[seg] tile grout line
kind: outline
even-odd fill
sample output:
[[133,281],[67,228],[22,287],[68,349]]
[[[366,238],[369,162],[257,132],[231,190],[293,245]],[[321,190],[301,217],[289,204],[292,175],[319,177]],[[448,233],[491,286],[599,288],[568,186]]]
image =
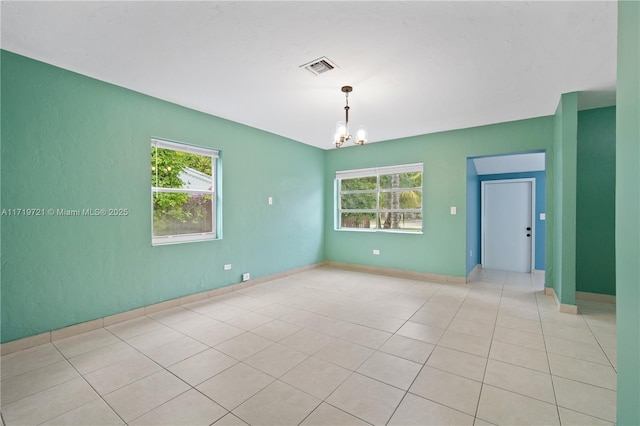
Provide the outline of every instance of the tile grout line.
[[[605,356],[609,362],[610,366],[613,368],[617,376],[617,369],[613,364],[609,356],[600,342],[600,341],[595,334],[589,323],[584,317],[584,315],[581,315],[585,323],[591,334],[596,341],[598,345],[605,355]],[[616,342],[617,340],[617,333],[616,335]]]
[[[326,401],[332,394],[354,374],[357,373],[357,369],[359,368],[369,359],[377,352],[379,352],[381,347],[392,337],[397,335],[397,331],[407,324],[414,315],[424,307],[433,296],[432,294],[426,301],[421,304],[419,308],[417,308],[411,316],[405,320],[401,326],[397,328],[395,332],[390,335],[373,353],[354,370],[351,373],[347,378],[326,397],[324,402],[331,405],[330,403]],[[415,380],[422,370],[422,367],[416,376],[406,390],[402,389],[390,384],[364,374],[358,373],[372,380],[374,380],[385,385],[391,386],[404,392],[404,394],[392,412],[386,423],[387,425],[409,392],[410,387],[412,386]],[[425,365],[429,357],[428,356],[423,365]],[[397,336],[405,337],[411,339],[411,338],[404,336],[399,335]],[[401,359],[406,359],[401,357],[397,357]],[[408,289],[406,291],[401,294],[405,294]],[[412,339],[412,340],[420,341],[416,339]],[[394,356],[396,355],[390,354],[388,354]],[[366,422],[363,418],[362,420]]]
[[[325,402],[328,404],[329,403],[325,400],[332,394],[329,394],[323,401],[318,398],[310,394],[305,391],[294,386],[290,385],[285,382],[282,382],[279,377],[275,377],[261,370],[258,370],[270,376],[274,379],[271,383],[264,387],[258,390],[236,406],[232,409],[231,410],[227,410],[226,407],[222,407],[228,412],[224,415],[230,414],[235,416],[243,421],[246,421],[243,419],[235,413],[233,411],[249,400],[260,392],[265,389],[269,386],[277,381],[278,381],[285,384],[286,385],[291,386],[299,391],[304,393],[316,399],[320,400],[320,402],[305,418],[307,417],[318,408],[321,404]],[[220,374],[238,364],[241,364],[246,365],[252,368],[255,368],[250,365],[245,363],[244,360],[238,360],[236,359],[238,362],[232,366],[231,366],[224,370],[219,372],[213,376],[211,377],[214,377]],[[336,389],[342,384],[357,371],[353,370],[352,370],[350,375],[346,377]],[[243,330],[243,334],[249,333],[253,334],[255,333],[251,333],[251,330]],[[202,343],[206,346],[212,349],[216,350],[214,346],[213,348],[204,342],[200,342]],[[206,395],[203,394],[205,397],[212,401],[218,405],[220,405],[215,401],[210,398]],[[239,336],[235,336],[219,343],[220,344]],[[224,301],[219,301],[227,306],[231,306],[236,307],[235,305],[227,304],[224,303]],[[279,343],[276,341],[272,341],[273,342],[269,347]],[[199,313],[195,311],[191,311],[205,317],[208,315],[204,315]],[[269,348],[267,347],[268,348],[264,348],[256,353],[257,354]],[[308,356],[305,360],[310,358],[314,355],[304,354]],[[193,387],[191,388],[195,390],[201,394],[202,394],[197,388]],[[310,311],[303,310],[306,312],[317,314],[317,313]],[[216,320],[217,321],[227,324],[226,321],[222,321]],[[339,338],[327,335],[327,336],[331,337],[335,339],[339,339]],[[291,369],[287,370],[287,372],[296,367],[294,365]],[[190,357],[186,358],[187,359],[188,359],[198,354],[195,354]],[[334,364],[329,361],[324,361],[330,363],[334,365],[338,364]],[[302,330],[303,329],[307,329],[307,327],[304,327],[300,329]],[[256,312],[252,310],[248,312],[254,313],[252,312]],[[175,331],[180,332],[182,335],[183,333],[178,330]],[[324,317],[330,318],[332,318],[328,316]],[[325,333],[318,332],[318,333],[323,334]],[[169,373],[173,374],[170,370]],[[184,309],[189,309],[190,311],[189,307]],[[300,308],[293,308],[295,309],[299,309]],[[249,297],[253,297],[251,296],[246,296]],[[187,385],[192,386],[188,384],[187,382]],[[276,319],[272,319],[272,321],[274,320]],[[294,350],[296,349],[290,348]],[[366,362],[366,360],[362,362]],[[286,372],[282,374],[286,374]],[[287,347],[289,346],[284,345]],[[303,360],[301,363],[304,362]],[[296,364],[299,365],[300,363]],[[219,420],[218,418],[216,421]],[[256,354],[251,355],[252,356]],[[191,336],[186,336],[189,337]],[[348,342],[351,343],[353,342]],[[198,352],[201,353],[203,352]]]
[[562,418],[560,412],[560,407],[558,403],[557,394],[555,383],[553,379],[553,375],[551,367],[551,363],[549,357],[549,353],[547,347],[547,342],[545,336],[545,331],[544,329],[542,315],[540,311],[540,304],[538,299],[536,296],[536,306],[538,311],[538,315],[541,327],[542,334],[545,351],[545,356],[547,361],[547,365],[549,369],[549,373],[555,404],[558,421],[561,426],[562,424]]
[[[415,382],[418,377],[421,373],[426,365],[433,352],[438,345],[434,343],[434,347],[429,354],[416,375],[408,386],[400,400],[394,409],[391,413],[388,419],[385,424],[389,423],[406,397],[409,393],[409,391]],[[404,322],[402,326],[400,326],[396,332],[409,322],[410,318],[412,317],[425,306],[428,302],[437,292],[437,291],[427,299],[414,313],[411,317]],[[396,336],[396,333],[392,334]]]
[[[492,336],[491,337],[485,365],[479,393],[474,416],[474,423],[478,417],[478,413],[480,406],[480,402],[484,388],[488,364],[490,358],[491,348],[493,344],[493,339],[495,335],[495,331],[497,326],[497,318],[499,314],[501,304],[504,292],[504,287],[505,283],[503,283],[500,289],[500,299],[493,328]],[[506,275],[505,277],[505,281],[506,283]],[[480,419],[484,421],[486,420]]]
[[[112,331],[105,327],[103,329],[118,339],[132,349],[138,354],[143,356],[161,368],[161,370],[149,374],[143,377],[141,377],[129,383],[110,392],[106,395],[102,395],[89,383],[84,374],[77,370],[65,355],[61,353],[61,354],[78,373],[89,386],[95,391],[98,396],[123,422],[126,426],[128,424],[108,402],[105,398],[108,395],[133,384],[141,381],[163,370],[175,377],[184,383],[190,388],[185,391],[175,396],[164,402],[158,406],[153,407],[130,421],[133,421],[141,417],[157,408],[178,397],[182,395],[192,389],[200,393],[195,387],[191,385],[176,375],[167,368],[161,365],[151,358],[146,354],[140,350],[131,345],[127,340],[119,336]],[[143,316],[129,320],[129,321],[134,320],[141,318],[145,318],[149,319],[166,327],[166,325],[161,323],[153,318],[143,315]],[[207,349],[204,350],[192,355],[186,359],[190,358],[207,350]],[[185,335],[181,332],[175,329],[173,330],[183,335],[183,337],[190,337]],[[134,338],[148,333],[142,333],[138,335],[132,336],[130,338]],[[116,363],[111,363],[113,364],[108,365],[102,368],[108,368]],[[100,369],[87,373],[90,374],[95,371],[99,371]],[[211,400],[209,397],[203,394],[207,398]],[[89,351],[84,353],[94,352],[93,351]],[[103,348],[99,348],[94,350],[99,350]],[[111,346],[112,345],[108,345],[104,347]],[[205,346],[211,347],[205,344]],[[214,403],[216,402],[212,400]]]
[[[417,309],[411,308],[414,312],[406,319],[402,319],[402,325],[387,336],[383,343],[375,347],[371,347],[347,340],[344,337],[345,332],[338,336],[330,335],[309,328],[305,325],[293,334],[301,330],[310,330],[331,337],[332,339],[350,343],[357,346],[362,346],[372,350],[372,351],[358,366],[353,369],[349,369],[349,373],[325,398],[318,398],[297,387],[282,381],[279,377],[282,377],[298,365],[315,356],[305,352],[306,359],[296,364],[278,377],[276,377],[259,369],[258,370],[272,377],[273,381],[268,385],[260,389],[250,396],[246,398],[233,409],[236,409],[248,401],[265,388],[278,381],[286,384],[299,391],[316,399],[320,400],[320,403],[308,413],[300,422],[303,422],[324,404],[333,407],[341,412],[346,413],[359,419],[356,415],[335,406],[327,401],[344,383],[356,373],[382,384],[398,389],[404,392],[386,422],[388,424],[406,399],[408,394],[416,395],[409,391],[419,376],[424,370],[432,356],[434,351],[439,347],[445,348],[439,344],[447,330],[451,327],[452,322],[465,306],[465,303],[471,304],[473,302],[484,302],[481,298],[477,300],[474,298],[470,298],[471,289],[465,293],[461,303],[457,307],[451,321],[447,325],[442,334],[438,337],[437,342],[433,344],[433,348],[423,362],[418,372],[408,386],[406,390],[380,380],[357,371],[360,368],[374,356],[377,352],[388,354],[381,349],[393,336],[399,336],[420,342],[422,340],[396,334],[398,330],[405,326],[409,322],[411,322],[411,318],[419,312],[442,290],[447,287],[443,284],[436,284],[440,287],[428,297]],[[119,342],[124,342],[128,347],[133,349],[135,353],[143,356],[160,367],[159,372],[163,370],[187,385],[187,389],[183,392],[173,397],[159,405],[154,407],[132,420],[133,421],[183,395],[193,389],[201,395],[218,405],[216,401],[196,389],[196,385],[191,385],[169,370],[171,366],[196,356],[209,349],[218,350],[212,346],[174,328],[175,325],[188,320],[187,319],[170,324],[166,324],[145,314],[140,317],[146,318],[160,325],[168,330],[172,330],[176,332],[181,336],[180,339],[186,337],[203,344],[206,349],[190,355],[182,360],[167,366],[161,365],[155,361],[143,351],[131,345],[128,340],[148,334],[146,333],[137,334],[126,340],[105,327],[102,327],[111,335],[117,338]],[[389,333],[387,332],[378,328],[343,319],[337,315],[340,311],[336,311],[336,316],[332,315],[330,309],[329,313],[321,313],[309,310],[309,306],[315,307],[324,304],[330,305],[334,304],[341,305],[332,298],[324,300],[319,295],[317,299],[310,299],[316,303],[302,308],[286,304],[283,305],[297,311],[304,312],[347,323],[373,330]],[[506,289],[503,283],[500,289],[500,299],[497,308],[496,316],[493,322],[493,329],[489,343],[489,347],[484,368],[483,377],[481,381],[480,393],[476,402],[475,414],[473,416],[476,420],[482,420],[477,417],[479,410],[479,406],[487,375],[488,361],[489,363],[491,349],[493,345],[496,333],[498,316],[502,306],[508,306],[505,296]],[[534,296],[537,315],[541,328],[545,354],[547,361],[547,366],[549,369],[549,376],[551,380],[552,389],[554,393],[554,397],[558,419],[561,422],[560,412],[557,399],[556,391],[550,364],[550,353],[547,349],[547,344],[544,331],[542,317],[541,304],[541,300],[538,296],[538,292],[534,291]],[[63,358],[83,379],[106,405],[119,419],[123,421],[122,417],[110,406],[104,398],[87,380],[84,374],[79,371],[61,351],[54,342],[50,342],[56,350]],[[209,318],[223,324],[232,325],[225,321],[221,321],[195,311],[189,308],[182,306],[184,309],[196,314],[203,318]],[[258,354],[277,344],[280,344],[294,350],[297,350],[272,339],[266,339],[271,342],[269,346],[260,350],[251,356]],[[449,406],[418,395],[418,397],[431,401],[448,409],[468,415],[469,414]],[[227,341],[247,333],[258,336],[260,336],[252,331],[256,328],[249,330],[242,329],[241,334],[222,341],[216,344],[221,344]],[[235,366],[241,364],[246,365],[246,358],[243,360],[234,359],[238,362],[223,370],[216,373],[212,378]],[[149,377],[158,372],[154,372],[136,380],[109,393],[111,393],[130,385],[136,383]],[[225,414],[219,418],[214,421],[216,421],[228,415],[238,416],[231,411],[223,407]],[[589,323],[583,316],[582,321],[584,321],[590,331],[591,335],[595,338],[593,331]],[[91,401],[59,415],[53,418],[58,417],[91,403]],[[521,395],[534,400],[541,401],[535,398],[505,389],[507,391],[517,395]],[[261,296],[256,296],[240,293],[245,297],[249,297],[260,301]],[[410,291],[414,287],[409,287],[396,296],[400,297]],[[254,307],[250,309],[244,309],[248,312],[242,315],[252,313],[256,313],[257,308]],[[459,374],[451,373],[436,367],[428,367],[433,368],[458,376],[466,378],[466,376],[460,376]],[[218,301],[226,306],[231,306],[236,308],[243,309],[234,305],[225,303],[223,300]],[[413,362],[416,362],[403,357],[388,353],[391,356],[396,356],[401,359]],[[296,296],[270,288],[269,291],[275,291],[290,296]],[[509,364],[535,371],[540,371],[530,368],[524,367],[509,363]],[[274,318],[268,315],[272,319],[268,323],[278,320],[282,317]],[[469,353],[458,349],[446,348],[456,351],[464,353]],[[604,353],[604,349],[596,337],[599,347]],[[513,344],[516,346],[533,350],[530,347]],[[283,303],[270,301],[269,305],[278,304]],[[99,350],[103,348],[98,348],[84,353],[89,353]],[[578,411],[571,409],[567,409],[576,413],[585,414]],[[172,342],[168,342],[157,347],[162,347]],[[329,361],[324,361],[334,365],[339,365]],[[109,345],[104,346],[108,347],[119,343],[113,343]],[[611,361],[607,355],[607,359],[611,365]],[[588,383],[586,383],[592,386],[601,387]],[[577,380],[575,382],[585,383]],[[1,421],[5,422],[3,416]],[[508,278],[505,274],[505,280]],[[398,307],[404,307],[399,304]],[[296,324],[288,322],[284,321],[290,324]],[[399,319],[401,318],[389,317]],[[575,380],[568,378],[568,380]],[[471,333],[469,334],[476,335]]]
[[[605,387],[573,378],[566,377],[562,375],[553,373],[549,357],[552,354],[581,361],[588,362],[599,365],[606,366],[597,362],[592,361],[561,354],[555,354],[551,352],[548,352],[546,344],[546,339],[543,339],[545,346],[545,352],[547,356],[547,361],[549,365],[550,377],[551,375],[552,388],[554,392],[554,397],[556,401],[556,406],[558,410],[558,416],[562,425],[562,421],[560,415],[560,408],[562,408],[587,416],[603,420],[604,421],[609,422],[609,420],[594,415],[581,412],[571,408],[560,406],[557,400],[556,385],[553,379],[555,377],[590,386],[596,387],[604,390],[611,391],[615,393],[616,391]],[[610,365],[609,365],[617,374],[617,370],[612,366],[608,356],[593,333],[583,315],[579,312],[578,314],[589,330],[589,331],[598,344],[597,345],[602,351]],[[571,341],[570,339],[562,338],[562,340]],[[543,337],[545,336],[544,327],[543,328]],[[584,343],[578,341],[576,343]],[[558,338],[553,336],[548,336],[551,337]],[[541,319],[541,325],[542,323],[542,317]]]
[[[464,300],[457,308],[451,320],[442,334],[438,339],[438,342],[434,343],[434,347],[422,365],[422,366],[416,375],[413,379],[411,383],[404,392],[404,394],[390,416],[386,423],[388,425],[402,403],[410,392],[413,395],[410,391],[411,387],[415,384],[415,382],[422,372],[426,366],[433,353],[438,346],[438,344],[444,335],[444,334],[459,311],[464,303]],[[423,398],[436,404],[440,405],[467,415],[470,415],[457,409],[422,396],[416,395],[421,398]],[[440,289],[437,290],[428,300],[423,303],[421,307],[416,312],[422,309],[428,302],[431,298],[437,294]],[[403,325],[409,322],[409,318]],[[468,296],[468,291],[464,299]]]
[[[55,348],[67,362],[79,375],[86,384],[93,390],[100,400],[102,400],[107,407],[126,425],[127,423],[120,415],[104,398],[95,388],[76,367],[76,366],[72,364],[69,358],[52,342],[51,343]],[[56,418],[69,413],[74,410],[81,407],[75,407],[75,408],[64,413],[51,419],[46,420],[50,421]],[[122,341],[119,337],[114,335],[114,336]],[[82,406],[86,405],[92,401],[82,405]],[[109,330],[105,330],[112,334]],[[81,353],[77,355],[82,355]]]
[[[209,349],[205,349],[177,362],[166,367],[158,363],[143,352],[134,347],[127,341],[112,333],[119,338],[130,347],[135,350],[148,359],[156,364],[164,371],[186,384],[189,388],[183,392],[173,397],[159,405],[154,407],[131,420],[129,423],[125,422],[126,425],[136,420],[165,404],[185,394],[191,390],[194,390],[205,397],[224,409],[227,413],[214,421],[217,421],[231,412],[213,400],[206,395],[205,395],[189,383],[169,370],[168,367],[177,363],[193,357],[204,352]],[[163,326],[175,331],[179,333],[184,337],[190,337],[181,332],[170,327],[153,318],[152,318],[145,314],[143,317],[151,320]],[[116,392],[116,391],[145,379],[158,372],[156,372],[148,375],[132,382],[110,393]],[[213,349],[207,345],[203,342],[199,342],[202,343],[210,349]],[[164,346],[163,344],[158,347]],[[133,338],[138,336],[132,336]],[[170,342],[166,344],[170,344]],[[111,332],[110,330],[107,331]]]

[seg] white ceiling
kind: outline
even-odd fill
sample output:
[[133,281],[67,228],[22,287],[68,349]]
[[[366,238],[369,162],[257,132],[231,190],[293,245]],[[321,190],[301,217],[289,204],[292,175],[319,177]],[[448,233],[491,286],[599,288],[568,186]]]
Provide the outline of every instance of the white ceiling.
[[[343,118],[344,96],[339,87],[352,84],[350,120],[353,125],[367,124],[371,142],[553,114],[562,93],[584,90],[579,99],[582,109],[615,104],[617,5],[615,1],[522,2],[332,1],[261,2],[101,1],[2,1],[1,12],[1,48],[156,97],[326,149],[331,148],[335,122]],[[324,55],[340,67],[318,77],[298,67]]]

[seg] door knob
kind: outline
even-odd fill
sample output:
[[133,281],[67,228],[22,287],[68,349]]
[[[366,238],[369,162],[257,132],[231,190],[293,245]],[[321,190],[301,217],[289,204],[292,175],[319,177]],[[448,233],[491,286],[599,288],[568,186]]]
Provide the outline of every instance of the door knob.
[[532,235],[529,233],[525,235],[528,237],[529,237]]
[[531,231],[531,227],[527,227],[526,229],[527,231]]

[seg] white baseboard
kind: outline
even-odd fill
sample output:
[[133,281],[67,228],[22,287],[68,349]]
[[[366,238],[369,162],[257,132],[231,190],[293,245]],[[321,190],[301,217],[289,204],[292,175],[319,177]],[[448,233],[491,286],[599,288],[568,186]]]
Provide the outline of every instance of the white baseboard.
[[469,283],[476,281],[480,278],[481,270],[482,270],[482,266],[481,264],[477,264],[470,272],[467,277],[466,282]]
[[429,273],[410,271],[398,269],[364,265],[328,261],[330,262],[325,262],[325,265],[333,268],[346,270],[398,277],[399,278],[405,278],[431,282],[435,283],[454,284],[466,284],[467,282],[465,277],[453,276]]
[[553,297],[558,307],[559,312],[571,314],[578,314],[578,309],[577,305],[561,304],[556,294],[554,289],[551,287],[545,287],[545,295]]
[[616,296],[614,295],[601,294],[595,293],[576,291],[576,299],[590,301],[599,302],[603,303],[616,304]]
[[257,284],[282,278],[325,265],[326,263],[322,262],[262,277],[255,279],[185,296],[138,308],[109,316],[87,321],[81,323],[4,343],[0,344],[0,354],[4,355],[59,340],[64,338],[91,331],[121,322],[193,302],[244,289]]
[[[230,285],[169,300],[81,323],[12,341],[0,344],[0,354],[4,355],[90,331],[128,320],[197,301],[244,289],[262,283],[278,279],[323,266],[327,266],[339,269],[405,278],[437,283],[452,284],[466,284],[476,279],[480,274],[482,268],[480,264],[476,265],[467,277],[461,277],[363,265],[337,262],[322,262],[290,270]],[[560,312],[577,313],[577,306],[560,304],[553,288],[545,288],[545,295],[553,295]],[[534,271],[534,273],[544,273],[544,271]],[[591,293],[581,293],[586,296]]]

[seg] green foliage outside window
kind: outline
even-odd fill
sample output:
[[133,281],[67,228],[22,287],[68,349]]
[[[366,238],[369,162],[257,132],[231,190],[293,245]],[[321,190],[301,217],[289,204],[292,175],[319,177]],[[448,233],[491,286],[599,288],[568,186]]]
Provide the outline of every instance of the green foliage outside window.
[[[407,172],[394,174],[341,179],[340,184],[341,228],[364,228],[421,230],[422,212],[404,212],[399,210],[421,210],[422,204],[422,172]],[[373,210],[373,212],[358,212],[357,210]],[[348,210],[356,210],[352,212]]]
[[[212,232],[211,209],[212,195],[201,193],[153,192],[153,223],[154,235],[159,236],[192,233]],[[200,172],[208,176],[212,177],[212,157],[151,146],[151,178],[153,187],[162,188],[181,189],[185,185],[180,175],[188,168]],[[210,184],[213,185],[213,177]]]

